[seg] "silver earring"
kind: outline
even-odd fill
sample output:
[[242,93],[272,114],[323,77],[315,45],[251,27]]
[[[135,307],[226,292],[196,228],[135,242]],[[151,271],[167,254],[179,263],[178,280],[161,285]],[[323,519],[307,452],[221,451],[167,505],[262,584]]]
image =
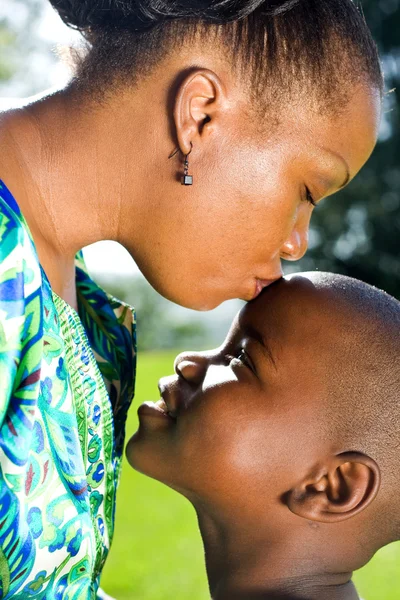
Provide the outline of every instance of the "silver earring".
[[[184,164],[184,173],[181,179],[181,184],[187,186],[193,185],[193,176],[189,174],[189,162],[188,157],[192,150],[193,146],[192,142],[190,142],[191,146],[189,153],[185,155]],[[171,158],[176,155],[176,154],[179,150],[179,148],[178,148],[170,154],[168,158]]]

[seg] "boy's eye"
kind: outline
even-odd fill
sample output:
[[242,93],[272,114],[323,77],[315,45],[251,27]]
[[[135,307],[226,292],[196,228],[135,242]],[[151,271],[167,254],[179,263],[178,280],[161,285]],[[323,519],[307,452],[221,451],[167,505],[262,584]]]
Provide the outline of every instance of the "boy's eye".
[[249,356],[246,351],[242,348],[238,357],[239,360],[248,367],[255,373],[256,373],[255,367],[254,366]]

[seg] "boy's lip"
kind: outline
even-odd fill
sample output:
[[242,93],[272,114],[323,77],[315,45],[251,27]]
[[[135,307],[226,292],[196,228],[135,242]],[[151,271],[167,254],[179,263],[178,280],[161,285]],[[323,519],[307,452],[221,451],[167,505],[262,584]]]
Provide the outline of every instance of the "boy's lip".
[[[161,399],[156,402],[152,401],[148,401],[141,404],[138,409],[138,416],[150,417],[163,420],[166,422],[175,423],[179,409],[182,404],[172,389],[178,381],[179,378],[172,376],[161,379],[158,385],[161,397]],[[169,386],[167,383],[167,379],[170,384]]]
[[[171,393],[171,386],[166,385],[161,379],[158,384],[158,388],[163,402],[166,408],[166,414],[171,418],[175,420],[177,419],[178,413],[183,403],[181,399],[178,398],[176,393]],[[177,376],[177,380],[179,379]]]
[[145,402],[139,406],[138,413],[139,417],[144,416],[155,417],[161,419],[166,419],[171,422],[175,422],[175,419],[166,411],[162,409],[158,403],[147,401],[149,402]]

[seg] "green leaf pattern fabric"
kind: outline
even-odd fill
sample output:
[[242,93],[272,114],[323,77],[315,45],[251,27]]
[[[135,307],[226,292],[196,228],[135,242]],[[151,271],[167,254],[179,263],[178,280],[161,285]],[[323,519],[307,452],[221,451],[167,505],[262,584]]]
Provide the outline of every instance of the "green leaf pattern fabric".
[[96,598],[100,576],[113,537],[116,491],[119,480],[126,416],[134,394],[136,362],[135,310],[105,293],[88,275],[81,251],[76,258],[76,280],[79,312],[75,310],[53,292],[39,261],[29,228],[15,200],[4,183],[0,181],[0,598],[9,599],[83,600]]

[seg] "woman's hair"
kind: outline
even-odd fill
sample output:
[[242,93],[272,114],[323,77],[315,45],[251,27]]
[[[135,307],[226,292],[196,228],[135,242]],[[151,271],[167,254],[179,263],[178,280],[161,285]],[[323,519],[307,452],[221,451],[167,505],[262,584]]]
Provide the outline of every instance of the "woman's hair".
[[222,52],[245,80],[251,98],[262,111],[278,96],[282,100],[293,92],[322,100],[335,111],[347,98],[352,85],[359,83],[375,86],[382,94],[383,78],[377,49],[360,9],[350,0],[49,0],[66,24],[81,31],[89,44],[89,50],[77,64],[76,79],[85,89],[105,93],[120,83],[138,84],[169,53],[195,42]]

